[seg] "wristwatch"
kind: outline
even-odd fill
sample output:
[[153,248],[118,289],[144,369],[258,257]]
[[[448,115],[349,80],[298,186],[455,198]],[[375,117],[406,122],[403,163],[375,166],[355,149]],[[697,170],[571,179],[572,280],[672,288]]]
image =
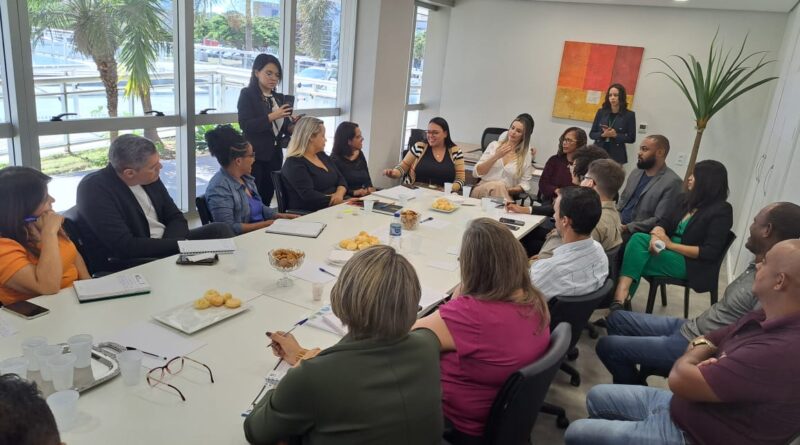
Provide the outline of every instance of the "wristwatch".
[[691,344],[693,348],[703,345],[707,346],[713,349],[716,349],[716,347],[711,341],[704,337],[700,336],[692,340]]

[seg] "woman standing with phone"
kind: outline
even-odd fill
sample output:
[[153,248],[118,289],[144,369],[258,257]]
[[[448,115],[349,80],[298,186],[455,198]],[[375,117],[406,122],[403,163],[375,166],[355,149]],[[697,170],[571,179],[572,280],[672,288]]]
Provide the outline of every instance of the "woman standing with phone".
[[258,192],[265,205],[269,206],[272,200],[274,189],[270,172],[280,170],[283,162],[283,141],[291,135],[294,123],[299,117],[292,116],[294,96],[277,93],[275,89],[282,79],[282,68],[279,61],[275,56],[263,53],[258,55],[254,61],[249,85],[241,90],[238,102],[238,122],[243,133],[254,149],[255,159],[252,170]]
[[635,112],[628,109],[626,90],[621,84],[615,83],[608,88],[602,108],[598,109],[591,128],[590,135],[597,145],[605,149],[611,158],[620,164],[627,164],[627,157],[626,144],[635,142],[636,136],[636,121]]
[[29,167],[13,167],[0,168],[0,223],[0,303],[6,305],[38,296],[58,293],[61,289],[71,286],[75,280],[91,278],[82,257],[61,228],[64,218],[52,209],[53,198],[48,194],[47,184],[51,178]]

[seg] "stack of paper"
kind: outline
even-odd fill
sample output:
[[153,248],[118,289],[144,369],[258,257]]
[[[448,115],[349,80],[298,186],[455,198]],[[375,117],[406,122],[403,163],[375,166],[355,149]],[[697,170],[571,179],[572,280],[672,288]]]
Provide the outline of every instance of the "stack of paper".
[[146,279],[140,274],[115,274],[99,278],[75,281],[73,284],[77,297],[80,303],[144,294],[150,292],[150,286]]
[[233,239],[212,239],[208,240],[186,240],[178,241],[179,250],[181,254],[189,255],[209,253],[224,254],[233,254],[236,250],[236,245]]
[[307,221],[300,221],[285,219],[278,219],[264,231],[267,233],[280,234],[294,236],[298,236],[312,238],[317,238],[326,226],[324,223]]

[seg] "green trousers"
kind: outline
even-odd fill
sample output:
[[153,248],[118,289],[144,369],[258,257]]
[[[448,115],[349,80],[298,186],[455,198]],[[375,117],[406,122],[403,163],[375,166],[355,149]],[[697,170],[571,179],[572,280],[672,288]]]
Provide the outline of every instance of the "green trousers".
[[[686,279],[686,264],[684,256],[673,251],[664,249],[658,255],[652,255],[649,251],[650,233],[635,233],[630,238],[625,249],[621,271],[622,276],[630,277],[633,281],[629,291],[630,298],[635,294],[642,276],[666,276],[681,279]],[[680,237],[672,237],[672,242],[680,242]]]

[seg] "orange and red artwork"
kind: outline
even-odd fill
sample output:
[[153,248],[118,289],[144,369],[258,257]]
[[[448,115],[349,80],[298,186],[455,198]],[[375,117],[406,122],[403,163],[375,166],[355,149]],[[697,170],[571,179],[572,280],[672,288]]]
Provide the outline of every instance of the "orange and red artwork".
[[632,109],[644,48],[592,43],[565,41],[553,110],[554,117],[592,122],[598,108],[602,106],[607,88],[613,83],[619,83],[626,88],[628,107]]

